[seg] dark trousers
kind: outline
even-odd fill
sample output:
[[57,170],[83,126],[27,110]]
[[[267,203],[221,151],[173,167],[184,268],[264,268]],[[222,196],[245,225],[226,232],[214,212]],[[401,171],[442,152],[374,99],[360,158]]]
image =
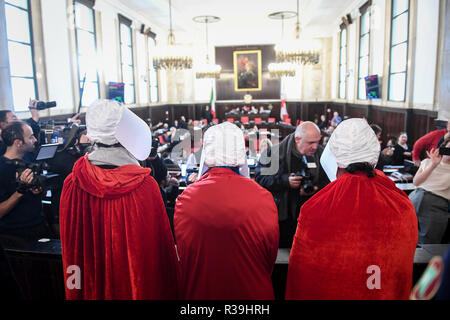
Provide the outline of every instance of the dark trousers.
[[295,219],[290,218],[284,221],[279,221],[279,230],[280,234],[279,243],[279,248],[291,248],[292,246],[294,236],[296,232],[297,224],[297,220]]

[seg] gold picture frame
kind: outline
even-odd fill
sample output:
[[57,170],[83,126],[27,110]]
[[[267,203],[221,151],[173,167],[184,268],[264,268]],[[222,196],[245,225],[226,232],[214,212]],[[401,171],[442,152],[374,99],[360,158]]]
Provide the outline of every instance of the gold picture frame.
[[261,50],[248,50],[246,51],[234,51],[233,55],[234,67],[234,73],[235,91],[239,92],[246,91],[262,91],[262,61]]

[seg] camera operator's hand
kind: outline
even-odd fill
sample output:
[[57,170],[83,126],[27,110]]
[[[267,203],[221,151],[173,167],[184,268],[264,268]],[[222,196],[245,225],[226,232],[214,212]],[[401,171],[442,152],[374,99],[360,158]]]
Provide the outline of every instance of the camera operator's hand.
[[300,187],[302,178],[301,176],[296,176],[293,172],[289,177],[289,184],[292,189],[298,189]]
[[78,119],[79,115],[80,117],[80,113],[75,114],[72,118],[70,118],[68,122],[70,123],[74,123],[79,124],[81,123],[81,120]]
[[439,150],[437,147],[436,149],[432,149],[429,153],[429,151],[426,152],[427,156],[431,159],[433,168],[437,167],[440,163],[442,159],[442,155],[440,155]]
[[31,169],[27,169],[23,171],[20,177],[20,182],[25,184],[29,184],[33,181],[34,175]]
[[[27,169],[23,171],[19,179],[18,184],[16,190],[19,194],[25,194],[30,188],[29,189],[29,185],[33,180],[34,176],[32,171],[30,170],[32,169]],[[18,177],[18,173],[16,173],[16,180]]]
[[310,196],[317,192],[318,191],[318,187],[316,186],[314,186],[314,191],[310,193],[306,193],[304,189],[302,187],[300,190],[300,196]]
[[29,108],[32,119],[36,122],[39,122],[39,110],[37,110],[37,105],[38,101],[36,100],[32,100],[30,97],[29,102]]
[[193,183],[197,180],[198,176],[198,174],[194,172],[194,173],[191,174],[188,179],[189,181],[189,182]]

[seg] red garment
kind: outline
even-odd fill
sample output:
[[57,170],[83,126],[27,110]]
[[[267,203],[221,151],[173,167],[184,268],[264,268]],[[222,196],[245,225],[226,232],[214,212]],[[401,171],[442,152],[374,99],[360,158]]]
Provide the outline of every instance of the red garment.
[[419,160],[420,162],[420,157],[422,153],[424,150],[429,151],[433,148],[437,148],[437,145],[441,138],[447,133],[447,132],[446,128],[441,130],[436,130],[429,133],[417,140],[413,147],[412,158],[413,161]]
[[[375,178],[368,178],[365,173],[345,174],[319,192],[302,206],[290,256],[286,292],[286,299],[339,299],[408,299],[411,292],[414,257],[418,236],[417,220],[413,206],[406,194],[397,188],[394,183],[381,172],[377,170]],[[367,283],[371,285],[377,282],[371,276],[376,276],[376,272],[367,269],[371,266],[379,266],[381,289],[369,289]]]
[[[177,271],[177,258],[172,234],[158,185],[150,175],[150,169],[145,169],[135,165],[128,165],[109,170],[92,165],[86,156],[77,161],[72,172],[65,181],[61,198],[60,213],[61,244],[64,270],[73,264],[81,268],[81,290],[66,288],[66,299],[176,299]],[[65,284],[70,275],[64,272]]]
[[219,300],[264,299],[274,299],[271,276],[277,256],[279,235],[277,209],[271,194],[253,181],[225,168],[213,168],[195,183],[189,186],[178,198],[175,209],[174,224],[181,269],[180,296],[184,299],[215,299]]

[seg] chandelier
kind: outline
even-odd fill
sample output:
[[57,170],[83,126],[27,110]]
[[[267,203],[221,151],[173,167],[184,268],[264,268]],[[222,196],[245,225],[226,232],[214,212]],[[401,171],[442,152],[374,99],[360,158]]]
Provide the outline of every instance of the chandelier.
[[296,74],[296,69],[294,64],[290,63],[272,63],[268,65],[269,73],[270,77],[275,78],[279,78],[284,76],[287,77],[294,77]]
[[153,56],[153,64],[156,69],[176,70],[187,69],[192,69],[192,58],[189,51],[183,46],[175,44],[175,37],[173,31],[172,23],[172,19],[171,0],[169,0],[170,24],[170,28],[168,38],[168,42],[166,46],[160,46],[156,47],[155,53]]
[[[197,67],[196,76],[197,79],[212,78],[216,78],[216,79],[220,78],[221,66],[215,64],[211,64],[208,53],[207,53],[206,56],[206,63],[203,64]],[[208,39],[208,23],[214,23],[220,21],[220,17],[210,16],[198,16],[193,18],[194,21],[198,23],[205,23],[206,35],[206,50],[208,51],[209,44]]]
[[297,15],[296,30],[296,39],[292,41],[284,41],[280,43],[275,46],[276,56],[276,62],[290,62],[304,65],[309,64],[314,65],[319,63],[320,59],[320,45],[317,41],[311,40],[300,39],[300,33],[299,10],[299,0],[297,0],[297,10],[296,17]]
[[[268,67],[270,78],[290,77],[294,77],[296,73],[296,69],[295,65],[289,62],[278,62],[276,63],[270,63]],[[291,11],[283,11],[281,12],[277,12],[269,14],[269,18],[274,19],[282,19],[282,40],[284,37],[284,19],[294,18],[297,14]]]

